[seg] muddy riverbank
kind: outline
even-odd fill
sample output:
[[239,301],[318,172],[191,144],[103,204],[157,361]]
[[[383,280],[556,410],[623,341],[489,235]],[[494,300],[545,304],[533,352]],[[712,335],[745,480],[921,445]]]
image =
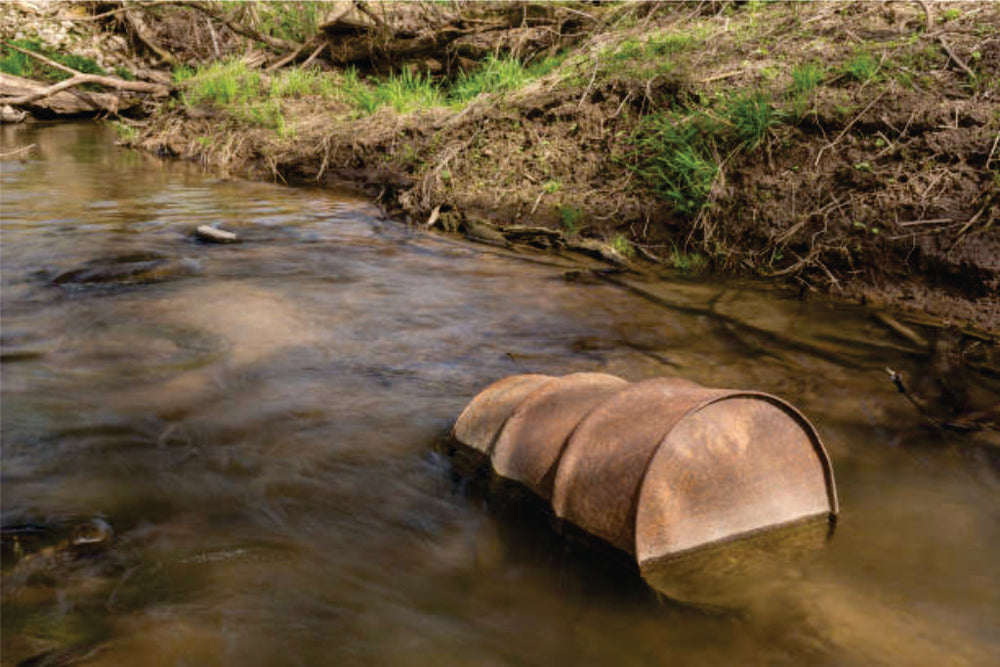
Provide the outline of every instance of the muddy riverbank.
[[[504,246],[576,247],[636,271],[698,273],[767,277],[791,286],[803,296],[827,292],[914,318],[945,322],[985,335],[1000,332],[1000,204],[1000,119],[996,89],[1000,65],[1000,9],[994,3],[451,3],[384,3],[227,7],[195,3],[77,4],[49,12],[42,22],[107,36],[99,43],[121,55],[102,59],[135,72],[170,71],[173,96],[133,107],[147,118],[117,120],[122,143],[196,161],[228,173],[283,182],[359,187],[400,220]],[[6,6],[4,38],[32,38],[22,25],[14,35],[10,16],[31,4]],[[70,39],[53,49],[80,50]]]

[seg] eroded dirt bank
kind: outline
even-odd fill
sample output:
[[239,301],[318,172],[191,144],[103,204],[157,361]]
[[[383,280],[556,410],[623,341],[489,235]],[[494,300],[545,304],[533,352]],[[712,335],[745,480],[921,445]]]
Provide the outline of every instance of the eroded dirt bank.
[[[364,187],[390,211],[414,224],[461,232],[484,242],[582,248],[638,270],[718,271],[770,277],[796,285],[803,294],[828,291],[913,315],[923,313],[979,333],[1000,331],[1000,199],[1000,101],[998,97],[1000,6],[986,2],[792,3],[366,3],[225,6],[208,3],[76,3],[48,17],[121,39],[119,62],[140,70],[172,69],[173,95],[164,102],[144,102],[150,118],[119,121],[123,142],[255,178]],[[3,37],[13,39],[11,17],[23,4],[7,6]]]

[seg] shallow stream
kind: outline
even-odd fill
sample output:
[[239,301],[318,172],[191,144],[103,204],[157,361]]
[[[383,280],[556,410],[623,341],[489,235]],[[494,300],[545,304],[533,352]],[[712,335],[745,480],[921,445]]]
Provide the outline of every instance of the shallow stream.
[[[2,600],[2,662],[7,665],[38,656],[97,665],[317,665],[997,664],[1000,660],[1000,478],[995,441],[929,429],[887,380],[887,365],[918,378],[927,355],[862,308],[819,300],[799,301],[762,284],[675,279],[619,284],[579,278],[583,260],[469,244],[407,228],[357,196],[214,177],[192,165],[116,148],[111,132],[91,124],[3,126],[2,153],[34,143],[34,148],[2,163],[2,524],[24,532],[16,550],[5,551]],[[748,582],[731,605],[681,605],[654,593],[636,574],[570,548],[536,516],[501,512],[457,477],[434,445],[471,397],[492,381],[514,373],[602,371],[633,380],[675,374],[711,386],[751,388],[778,394],[800,407],[815,423],[834,461],[842,512],[835,535],[820,551],[767,579]],[[72,527],[98,518],[115,530],[110,546],[80,554],[63,548]],[[201,245],[190,234],[199,224],[219,224],[244,238],[239,245]],[[972,373],[969,388],[980,402],[997,402],[996,381]]]

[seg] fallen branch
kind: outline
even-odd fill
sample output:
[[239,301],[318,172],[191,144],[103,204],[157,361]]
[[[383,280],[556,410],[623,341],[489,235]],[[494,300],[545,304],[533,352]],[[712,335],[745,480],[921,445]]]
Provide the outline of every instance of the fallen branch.
[[329,43],[325,41],[320,44],[306,60],[302,63],[301,67],[304,69],[308,67],[320,54],[324,50],[328,47]]
[[315,38],[314,38],[302,44],[292,52],[276,61],[272,64],[265,68],[265,71],[270,72],[278,69],[292,62],[304,51],[313,44]]
[[22,106],[51,96],[57,93],[83,84],[92,83],[120,90],[127,90],[137,92],[147,92],[160,95],[169,95],[169,89],[162,85],[143,82],[130,82],[119,78],[88,74],[78,74],[70,78],[38,91],[18,97],[0,97],[0,104],[5,104],[13,106]]
[[13,45],[3,40],[4,46],[23,53],[59,70],[72,74],[70,78],[38,91],[17,97],[0,97],[0,104],[19,106],[45,98],[64,90],[88,83],[101,85],[119,90],[127,90],[137,92],[146,92],[161,95],[169,94],[169,88],[161,84],[137,81],[127,81],[118,77],[113,77],[91,74],[85,74],[61,64],[42,55]]

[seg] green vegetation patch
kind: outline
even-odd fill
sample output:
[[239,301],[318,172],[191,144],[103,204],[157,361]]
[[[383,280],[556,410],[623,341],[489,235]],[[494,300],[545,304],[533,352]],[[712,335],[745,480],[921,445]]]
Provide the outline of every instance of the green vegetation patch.
[[189,105],[212,104],[222,107],[250,102],[263,96],[263,88],[260,71],[250,69],[242,60],[230,60],[213,63],[196,71],[185,68],[178,68],[174,73],[175,81],[184,85],[184,101]]
[[706,115],[700,114],[684,118],[676,112],[668,111],[649,115],[642,119],[633,138],[634,163],[629,165],[648,189],[659,198],[669,203],[677,213],[692,215],[697,214],[705,204],[719,167],[715,157],[716,122]]
[[[55,82],[70,78],[71,74],[45,64],[21,52],[2,46],[0,50],[0,71],[14,76]],[[21,39],[11,42],[14,46],[37,53],[61,64],[86,74],[106,75],[106,71],[90,58],[58,52],[44,47],[39,39]]]
[[732,135],[742,148],[749,150],[755,149],[763,140],[768,129],[781,123],[782,113],[772,105],[769,96],[763,91],[757,90],[734,96],[726,100],[724,104],[726,114],[732,130]]
[[403,113],[422,108],[444,105],[445,97],[438,85],[429,76],[407,70],[391,74],[387,79],[367,81],[361,78],[356,69],[352,67],[345,72],[338,94],[363,114],[371,114],[384,105],[392,106],[397,112]]
[[490,55],[480,68],[471,72],[465,72],[461,73],[450,88],[449,96],[454,102],[463,103],[472,99],[483,93],[501,93],[517,89],[535,78],[521,63],[518,59],[511,57],[498,57]]
[[816,62],[809,62],[794,67],[791,73],[792,79],[790,90],[793,95],[802,95],[811,93],[822,81],[825,75],[825,68],[820,64]]
[[[281,2],[264,2],[252,3],[257,14],[260,26],[264,32],[274,37],[297,42],[303,42],[315,35],[317,31],[321,20],[327,11],[326,3],[311,1],[285,1]],[[245,3],[234,1],[233,5],[241,5]]]
[[334,76],[315,69],[290,68],[282,70],[271,80],[268,90],[269,97],[278,99],[293,97],[298,98],[313,95],[325,98],[336,97],[338,90]]
[[880,65],[879,60],[872,54],[868,52],[860,52],[851,57],[842,67],[842,72],[850,78],[861,82],[865,82],[875,77],[879,69]]
[[713,183],[719,171],[720,155],[740,151],[752,151],[762,143],[769,129],[781,123],[784,117],[764,91],[757,90],[718,99],[715,109],[695,108],[662,111],[648,115],[641,120],[632,140],[634,151],[629,167],[637,174],[641,183],[658,197],[669,203],[677,213],[694,216],[706,206]]
[[647,79],[673,71],[677,64],[673,56],[695,50],[703,45],[707,34],[704,30],[688,31],[665,30],[651,34],[644,39],[629,38],[615,45],[605,47],[598,56],[605,75],[627,75],[634,78]]

